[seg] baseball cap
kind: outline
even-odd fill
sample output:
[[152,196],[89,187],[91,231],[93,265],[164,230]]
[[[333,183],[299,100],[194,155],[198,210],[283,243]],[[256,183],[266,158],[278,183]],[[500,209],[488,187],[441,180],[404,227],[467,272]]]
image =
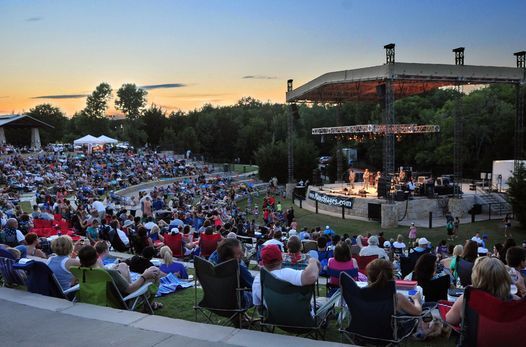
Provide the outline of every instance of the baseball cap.
[[179,233],[179,229],[177,228],[172,228],[170,232],[173,234],[175,234]]
[[430,244],[429,243],[429,241],[424,237],[423,237],[419,239],[418,244],[419,246],[424,245]]
[[330,226],[328,225],[324,228],[326,229],[330,229]]
[[279,261],[280,263],[282,260],[282,253],[278,245],[274,245],[272,244],[266,246],[262,249],[261,254],[263,265],[269,265],[275,263]]
[[383,245],[384,248],[390,248],[391,246],[391,245],[390,241],[385,241]]

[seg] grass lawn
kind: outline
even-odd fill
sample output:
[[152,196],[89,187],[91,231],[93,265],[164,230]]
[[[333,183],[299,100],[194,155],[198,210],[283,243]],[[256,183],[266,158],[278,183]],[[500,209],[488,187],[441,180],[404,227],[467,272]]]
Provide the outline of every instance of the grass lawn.
[[246,173],[259,170],[258,169],[258,166],[254,165],[244,164],[230,164],[231,169],[235,172],[238,173],[243,174],[241,173]]
[[[300,228],[306,227],[311,228],[318,226],[324,228],[327,224],[337,233],[341,235],[346,233],[350,235],[365,235],[369,232],[375,234],[383,230],[385,239],[396,238],[397,234],[402,234],[407,241],[408,227],[402,226],[386,229],[381,229],[379,222],[371,222],[349,219],[344,219],[311,212],[294,205],[295,216]],[[482,221],[466,224],[461,224],[459,228],[459,235],[455,243],[463,243],[463,240],[471,238],[477,231],[488,235],[489,245],[504,241],[503,223],[499,220],[493,220],[489,221]],[[417,237],[425,237],[435,245],[442,240],[447,238],[445,227],[431,228],[418,228],[417,233]],[[520,227],[517,222],[513,224],[512,231],[513,238],[519,243],[526,239],[526,230]],[[261,208],[263,202],[264,194],[260,194],[260,196],[254,198],[254,203],[260,207],[260,216],[257,222],[263,224]],[[278,198],[282,203],[284,211],[292,205],[291,201]],[[244,200],[239,203],[240,208],[244,209],[248,202]]]

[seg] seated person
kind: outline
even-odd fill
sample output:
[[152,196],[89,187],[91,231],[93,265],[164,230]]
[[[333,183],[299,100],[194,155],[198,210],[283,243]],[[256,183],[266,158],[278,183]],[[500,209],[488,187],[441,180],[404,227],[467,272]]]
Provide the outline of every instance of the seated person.
[[308,256],[305,254],[301,253],[302,247],[302,243],[298,236],[291,236],[287,243],[287,248],[288,252],[283,254],[283,267],[287,267],[301,269],[305,268],[307,266]]
[[187,271],[185,267],[182,263],[178,262],[174,262],[173,258],[173,254],[169,246],[163,246],[160,250],[160,256],[163,260],[164,263],[160,266],[160,270],[164,273],[169,274],[167,273],[172,273],[178,277],[184,279],[188,279]]
[[369,237],[368,242],[368,246],[362,248],[359,255],[362,256],[371,256],[375,255],[379,258],[388,260],[389,258],[387,254],[384,249],[378,246],[379,242],[379,241],[378,237],[373,235],[374,236]]
[[37,235],[34,233],[30,232],[25,236],[26,250],[26,256],[30,256],[42,258],[46,259],[48,257],[47,256],[43,251],[38,248],[40,242]]
[[430,249],[429,248],[429,241],[424,237],[421,238],[419,238],[417,243],[417,247],[414,248],[410,250],[409,254],[409,258],[412,259],[414,265],[418,259],[422,254],[429,253]]
[[514,246],[509,248],[506,253],[507,266],[506,267],[510,276],[512,280],[512,284],[516,285],[517,289],[517,295],[523,299],[526,295],[526,291],[525,280],[522,274],[521,275],[521,270],[526,269],[526,250],[522,247],[518,246]]
[[[72,240],[69,236],[60,236],[52,241],[51,248],[55,255],[52,255],[48,260],[47,264],[54,274],[61,286],[63,290],[68,290],[75,281],[75,278],[69,270],[71,266],[79,266],[80,262],[76,259],[71,257],[74,247]],[[80,246],[80,243],[76,244]]]
[[402,254],[406,248],[406,244],[404,242],[403,236],[400,234],[398,234],[396,241],[392,243],[393,252],[396,254]]
[[[86,245],[79,250],[78,255],[80,262],[79,266],[90,268],[100,268],[105,270],[112,278],[117,288],[123,296],[130,294],[137,290],[148,281],[156,282],[160,276],[160,270],[153,266],[145,270],[137,280],[132,283],[130,279],[130,273],[128,265],[125,263],[116,264],[114,269],[106,269],[99,264],[96,249],[90,245]],[[154,302],[151,307],[155,309],[162,308],[162,305]]]
[[6,223],[2,231],[0,231],[0,244],[4,244],[10,247],[15,247],[25,240],[23,233],[18,229],[18,223],[17,219],[13,218],[9,218]]
[[444,275],[444,273],[436,274],[437,266],[437,258],[434,254],[426,253],[419,257],[412,272],[405,276],[404,280],[412,281],[425,282],[435,279]]
[[[334,250],[334,257],[329,259],[328,264],[328,269],[342,271],[346,271],[354,269],[358,270],[358,265],[356,259],[351,258],[351,252],[349,247],[346,242],[340,241],[336,246]],[[339,286],[339,278],[331,276],[329,280],[330,285],[335,286]],[[356,272],[356,276],[352,278],[358,281],[358,272]]]
[[328,260],[332,257],[333,257],[333,251],[328,248],[328,238],[325,236],[321,236],[317,239],[317,243],[318,249],[317,248],[318,257],[318,261],[320,262],[323,274],[326,269],[328,264]]
[[99,221],[96,219],[94,219],[91,224],[91,225],[87,227],[86,231],[86,235],[92,244],[95,244],[99,239]]
[[199,250],[201,257],[208,258],[217,248],[218,243],[222,240],[221,234],[214,232],[214,227],[209,226],[205,230],[200,236],[199,241]]
[[152,239],[148,236],[148,231],[145,227],[141,226],[142,227],[139,227],[133,241],[134,253],[140,255],[146,247],[153,247],[153,243]]
[[[241,243],[238,239],[232,238],[225,238],[219,243],[215,259],[211,256],[209,260],[214,263],[218,264],[232,259],[236,259],[239,265],[239,270],[240,287],[251,289],[253,285],[254,278],[243,261],[241,261],[243,254]],[[252,295],[247,291],[243,291],[242,301],[243,307],[247,308],[253,306],[252,301]]]
[[[503,301],[516,300],[520,298],[511,295],[511,287],[512,281],[510,276],[506,269],[505,265],[497,258],[481,257],[476,259],[471,275],[471,281],[474,288],[480,289]],[[463,310],[463,303],[464,297],[462,294],[455,302],[450,310],[446,315],[446,322],[455,326],[460,324],[462,320]]]
[[[282,261],[283,263],[282,253],[278,245],[268,245],[262,249],[261,254],[263,266],[276,277],[280,279],[288,282],[296,286],[312,285],[317,281],[321,267],[320,263],[314,258],[309,258],[307,267],[302,270],[297,270],[289,268],[282,268]],[[255,278],[252,287],[252,296],[254,305],[262,305],[260,273]]]
[[[368,280],[368,287],[383,288],[387,286],[388,282],[394,280],[394,273],[392,264],[388,261],[384,259],[375,259],[367,265],[366,269]],[[396,312],[400,314],[419,315],[422,313],[422,307],[420,294],[418,291],[416,294],[410,297],[412,301],[410,301],[407,297],[400,293],[396,293]]]
[[94,246],[95,247],[100,265],[103,266],[105,265],[105,260],[109,255],[109,249],[108,244],[104,241],[97,241]]
[[130,271],[138,273],[142,273],[148,268],[154,266],[151,262],[152,259],[155,255],[155,249],[150,246],[144,248],[141,255],[135,255],[131,258],[124,261],[129,265]]

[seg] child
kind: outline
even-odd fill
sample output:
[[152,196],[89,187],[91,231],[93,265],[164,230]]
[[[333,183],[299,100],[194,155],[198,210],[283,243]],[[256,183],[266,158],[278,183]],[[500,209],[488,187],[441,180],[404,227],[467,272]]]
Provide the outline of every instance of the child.
[[408,237],[412,243],[413,242],[416,240],[417,236],[417,229],[414,223],[411,223],[411,225],[409,229],[409,233]]

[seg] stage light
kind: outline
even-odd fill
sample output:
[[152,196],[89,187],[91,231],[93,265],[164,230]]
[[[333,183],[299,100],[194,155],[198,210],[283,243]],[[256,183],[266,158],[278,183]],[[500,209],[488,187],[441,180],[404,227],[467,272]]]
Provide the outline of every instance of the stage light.
[[385,45],[384,48],[386,51],[386,64],[395,63],[395,44],[393,43],[392,43]]
[[464,55],[465,47],[459,47],[452,50],[455,54],[455,65],[464,65]]
[[517,68],[526,68],[526,51],[520,51],[514,53],[514,56],[516,56],[516,60]]

